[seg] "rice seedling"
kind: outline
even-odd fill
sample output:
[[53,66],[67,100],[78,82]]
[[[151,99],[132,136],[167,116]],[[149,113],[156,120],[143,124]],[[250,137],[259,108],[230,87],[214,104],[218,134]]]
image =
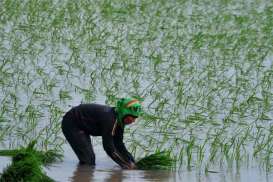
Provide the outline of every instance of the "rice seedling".
[[62,159],[62,155],[59,154],[55,151],[46,151],[48,152],[39,151],[35,150],[34,146],[36,143],[36,141],[32,141],[26,148],[22,148],[14,150],[1,150],[0,153],[1,156],[7,156],[12,157],[12,163],[5,169],[4,170],[2,174],[1,173],[0,181],[35,181],[46,181],[50,182],[54,180],[45,175],[42,170],[42,165],[49,165],[49,164],[54,162],[59,161]]
[[[0,99],[0,141],[14,147],[27,143],[31,138],[37,138],[39,146],[46,150],[50,148],[61,148],[63,141],[59,135],[61,115],[68,106],[84,102],[90,102],[102,97],[100,101],[112,104],[122,95],[145,96],[145,111],[138,125],[126,131],[131,137],[129,141],[135,156],[141,156],[143,151],[147,153],[166,146],[171,148],[170,153],[178,159],[177,164],[188,167],[199,166],[209,172],[211,167],[226,161],[230,167],[237,162],[238,168],[249,156],[260,161],[262,166],[270,170],[271,133],[268,129],[272,123],[272,39],[272,2],[251,0],[247,3],[241,0],[235,2],[223,1],[212,2],[208,1],[134,1],[100,1],[58,2],[38,0],[21,3],[5,0],[1,2],[0,35]],[[155,129],[150,137],[150,127]]]
[[153,154],[146,156],[136,162],[137,169],[145,170],[162,169],[171,169],[174,167],[175,161],[170,155],[170,152],[166,151],[158,151]]

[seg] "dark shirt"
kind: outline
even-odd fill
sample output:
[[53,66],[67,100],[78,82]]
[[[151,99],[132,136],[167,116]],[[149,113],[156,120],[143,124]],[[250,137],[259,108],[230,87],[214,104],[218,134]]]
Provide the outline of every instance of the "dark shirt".
[[117,113],[115,111],[114,107],[104,105],[94,104],[81,104],[75,107],[71,110],[80,129],[93,136],[102,136],[103,147],[107,154],[117,163],[122,167],[127,168],[130,162],[134,162],[134,158],[127,150],[123,142],[124,126],[120,126],[120,125],[116,123],[116,117]]

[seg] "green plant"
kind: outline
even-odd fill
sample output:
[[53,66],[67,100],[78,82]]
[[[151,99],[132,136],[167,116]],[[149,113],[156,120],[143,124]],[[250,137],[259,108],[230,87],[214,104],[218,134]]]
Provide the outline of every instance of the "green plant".
[[175,161],[170,155],[170,152],[166,151],[160,151],[153,154],[147,156],[137,161],[136,164],[137,168],[140,169],[146,170],[150,169],[170,169],[174,167]]
[[6,168],[4,170],[0,178],[0,182],[13,181],[34,182],[38,181],[45,182],[52,182],[55,181],[44,174],[42,169],[42,165],[47,165],[51,163],[59,161],[62,159],[62,155],[61,155],[55,151],[46,151],[48,152],[39,151],[35,150],[34,146],[36,143],[36,141],[32,141],[26,148],[22,148],[15,150],[1,150],[0,152],[0,156],[7,156],[12,157],[12,163]]

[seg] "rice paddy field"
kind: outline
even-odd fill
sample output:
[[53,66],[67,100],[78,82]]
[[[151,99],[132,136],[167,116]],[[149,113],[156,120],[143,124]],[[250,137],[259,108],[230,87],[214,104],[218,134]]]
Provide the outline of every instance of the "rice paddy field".
[[[46,169],[48,175],[57,181],[219,181],[269,181],[273,176],[272,166],[273,138],[273,0],[267,0],[144,0],[80,0],[76,1],[32,0],[17,1],[13,0],[0,0],[0,149],[12,149],[27,145],[31,141],[35,139],[40,150],[52,150],[61,151],[64,155],[64,161]],[[157,170],[145,171],[139,170],[123,171],[107,157],[102,148],[100,138],[92,138],[97,156],[97,168],[93,169],[77,167],[77,159],[64,139],[60,125],[63,114],[73,106],[83,103],[95,103],[115,105],[117,99],[129,96],[143,99],[144,115],[134,124],[126,128],[125,143],[136,158],[140,158],[159,150],[168,150],[171,156],[176,159],[176,168],[171,170]],[[0,172],[9,162],[9,158],[1,157]]]

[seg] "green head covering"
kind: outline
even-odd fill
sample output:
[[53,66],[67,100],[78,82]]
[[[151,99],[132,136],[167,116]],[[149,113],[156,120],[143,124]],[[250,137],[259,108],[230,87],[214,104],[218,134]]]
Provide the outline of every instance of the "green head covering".
[[119,100],[118,99],[116,107],[117,117],[118,123],[122,124],[122,120],[126,115],[130,115],[135,117],[139,117],[141,113],[141,106],[142,108],[140,101],[136,99],[132,98],[123,98]]

